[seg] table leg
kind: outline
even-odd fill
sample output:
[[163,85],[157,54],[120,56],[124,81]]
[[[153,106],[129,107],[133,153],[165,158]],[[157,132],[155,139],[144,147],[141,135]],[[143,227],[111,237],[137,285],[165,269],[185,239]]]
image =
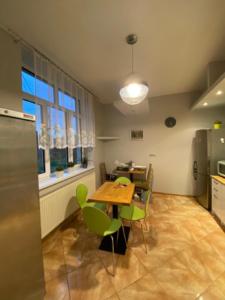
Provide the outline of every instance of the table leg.
[[[126,242],[125,243],[122,227],[119,229],[118,240],[117,237],[117,232],[113,234],[114,244],[114,251],[115,253],[125,255],[126,251]],[[112,252],[112,245],[110,236],[107,236],[103,238],[99,248],[101,250]],[[118,218],[118,207],[117,205],[113,205],[113,218]],[[126,239],[127,242],[128,241],[130,229],[130,227],[126,226],[124,226],[124,228]]]
[[118,205],[113,205],[113,218],[117,219],[118,217]]
[[130,173],[130,181],[133,182],[133,173]]

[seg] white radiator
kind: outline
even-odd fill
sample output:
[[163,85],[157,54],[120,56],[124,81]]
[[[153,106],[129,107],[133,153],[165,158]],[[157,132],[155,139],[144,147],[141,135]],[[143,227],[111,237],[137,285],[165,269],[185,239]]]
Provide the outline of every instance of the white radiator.
[[92,172],[75,181],[56,190],[40,198],[40,206],[41,224],[41,228],[42,238],[43,238],[54,229],[61,223],[78,208],[75,199],[75,191],[77,184],[82,183],[86,184],[88,188],[90,194],[95,191],[95,174],[96,173]]

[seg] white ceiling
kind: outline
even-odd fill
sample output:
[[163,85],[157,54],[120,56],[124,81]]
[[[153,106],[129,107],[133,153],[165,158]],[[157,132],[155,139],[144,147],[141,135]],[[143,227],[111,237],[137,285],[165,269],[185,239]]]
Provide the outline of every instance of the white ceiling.
[[135,47],[135,68],[150,85],[150,97],[168,94],[181,93],[205,88],[205,73],[207,65],[210,61],[225,60],[225,0],[219,0],[84,0],[0,0],[0,22],[9,27],[72,74],[78,80],[94,93],[104,103],[114,102],[119,99],[118,92],[125,77],[130,71],[130,48],[125,42],[125,36],[130,33],[136,33],[140,39]]

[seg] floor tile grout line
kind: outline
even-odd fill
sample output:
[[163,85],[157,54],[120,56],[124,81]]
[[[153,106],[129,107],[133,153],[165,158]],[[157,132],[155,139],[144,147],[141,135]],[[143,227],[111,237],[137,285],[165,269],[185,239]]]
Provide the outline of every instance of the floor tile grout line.
[[69,299],[71,300],[70,287],[69,282],[67,269],[67,265],[65,255],[65,249],[63,241],[63,235],[61,231],[61,241],[63,252],[64,266],[65,264],[66,275],[67,289],[68,289]]
[[213,280],[210,284],[206,289],[206,290],[203,291],[200,295],[195,298],[195,300],[198,300],[199,298],[200,297],[210,289],[210,287],[212,287],[219,278],[224,274],[225,276],[225,271],[224,271],[219,275],[217,276],[215,280]]

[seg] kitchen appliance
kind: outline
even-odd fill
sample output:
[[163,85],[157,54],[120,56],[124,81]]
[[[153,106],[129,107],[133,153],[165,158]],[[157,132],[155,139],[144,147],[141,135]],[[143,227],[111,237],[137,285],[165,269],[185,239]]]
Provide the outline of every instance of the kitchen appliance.
[[37,168],[36,138],[34,116],[0,108],[0,246],[0,296],[1,299],[25,300],[42,300],[44,297],[44,285],[43,264],[41,242],[40,213]]
[[211,209],[211,180],[210,175],[217,175],[217,162],[225,158],[225,145],[224,141],[225,135],[225,130],[221,129],[215,130],[216,129],[203,130],[205,129],[196,131],[196,135],[193,142],[194,150],[193,174],[195,186],[195,195],[199,203],[205,208],[209,210]]
[[217,171],[218,175],[225,177],[225,160],[221,160],[223,161],[218,161],[217,164]]

